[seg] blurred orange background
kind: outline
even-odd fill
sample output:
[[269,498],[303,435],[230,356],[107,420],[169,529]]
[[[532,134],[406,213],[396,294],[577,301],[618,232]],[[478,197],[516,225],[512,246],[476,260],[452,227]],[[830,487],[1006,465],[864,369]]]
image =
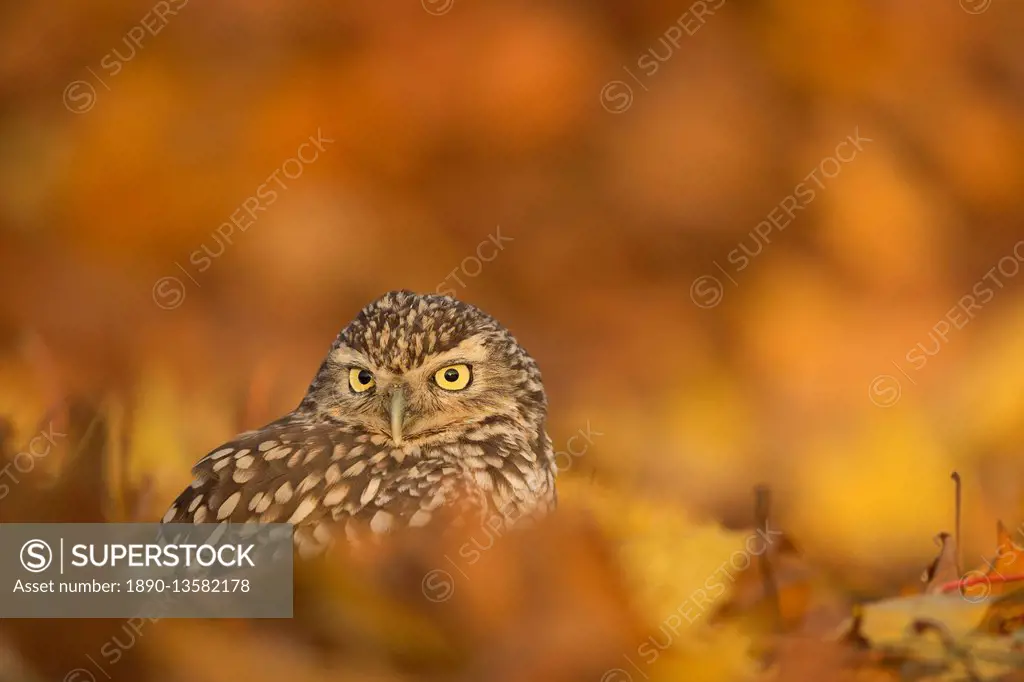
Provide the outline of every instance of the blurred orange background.
[[750,526],[752,485],[771,484],[779,522],[814,560],[874,589],[913,576],[936,551],[930,538],[953,524],[952,470],[964,476],[964,532],[968,556],[990,552],[995,519],[1019,523],[1024,463],[1024,70],[1024,6],[1007,0],[609,2],[244,3],[171,0],[153,5],[123,2],[10,5],[0,13],[0,408],[27,438],[56,394],[114,396],[131,412],[132,475],[156,485],[147,510],[158,519],[202,454],[240,430],[257,427],[295,407],[334,336],[363,305],[387,290],[446,291],[485,309],[509,327],[539,362],[548,389],[556,450],[581,430],[597,434],[564,478],[600,482],[625,498],[674,509],[703,523]]

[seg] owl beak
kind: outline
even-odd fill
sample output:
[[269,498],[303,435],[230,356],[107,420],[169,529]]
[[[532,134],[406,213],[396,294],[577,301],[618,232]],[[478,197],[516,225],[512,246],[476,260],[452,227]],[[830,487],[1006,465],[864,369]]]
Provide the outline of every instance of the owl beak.
[[396,445],[401,445],[403,441],[402,434],[402,428],[404,420],[406,404],[404,390],[399,387],[394,390],[391,395],[390,414],[391,435]]

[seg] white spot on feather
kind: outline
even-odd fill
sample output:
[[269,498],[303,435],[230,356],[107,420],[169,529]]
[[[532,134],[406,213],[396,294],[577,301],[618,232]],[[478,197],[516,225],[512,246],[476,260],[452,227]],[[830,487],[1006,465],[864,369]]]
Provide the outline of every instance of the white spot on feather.
[[378,477],[373,477],[364,490],[360,497],[361,504],[366,505],[375,497],[382,483],[382,479]]
[[386,511],[380,510],[375,514],[370,523],[370,527],[375,533],[384,534],[390,531],[392,527],[394,518],[393,515]]
[[269,494],[263,494],[263,496],[260,500],[256,505],[254,509],[255,512],[261,514],[267,511],[271,505],[273,500],[272,496]]
[[308,497],[301,501],[291,516],[288,520],[288,523],[297,524],[306,518],[312,511],[316,509],[317,504],[314,498]]
[[264,456],[267,461],[284,458],[292,452],[292,448],[281,446],[279,447],[275,447],[266,452]]
[[360,460],[352,465],[342,473],[342,477],[353,477],[357,476],[364,471],[367,465],[364,460]]
[[281,504],[287,503],[291,498],[293,494],[293,488],[289,482],[285,482],[279,487],[274,496],[275,501]]
[[264,497],[264,492],[256,492],[253,496],[248,505],[249,511],[253,511],[257,509],[256,508],[262,501]]
[[237,506],[241,498],[241,491],[237,491],[224,500],[224,501],[220,506],[217,513],[217,519],[222,520],[228,518]]
[[239,484],[245,484],[256,477],[256,471],[252,469],[235,469],[232,474],[232,480]]
[[323,504],[329,507],[333,507],[341,503],[347,495],[351,487],[344,485],[333,487],[324,497],[323,500]]
[[423,527],[428,523],[432,517],[432,513],[424,509],[420,509],[409,518],[408,525],[411,527]]
[[321,475],[317,472],[312,472],[306,476],[299,485],[297,489],[297,494],[302,494],[314,488],[321,480]]

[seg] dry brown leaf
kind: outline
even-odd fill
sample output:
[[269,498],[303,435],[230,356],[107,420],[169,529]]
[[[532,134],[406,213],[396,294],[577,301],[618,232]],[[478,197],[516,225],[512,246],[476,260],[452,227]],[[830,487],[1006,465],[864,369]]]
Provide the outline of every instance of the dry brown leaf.
[[940,548],[939,554],[922,575],[922,581],[926,583],[924,591],[927,594],[938,594],[943,592],[943,586],[950,582],[954,582],[960,579],[957,563],[958,558],[956,540],[949,533],[941,532],[935,538],[935,542]]

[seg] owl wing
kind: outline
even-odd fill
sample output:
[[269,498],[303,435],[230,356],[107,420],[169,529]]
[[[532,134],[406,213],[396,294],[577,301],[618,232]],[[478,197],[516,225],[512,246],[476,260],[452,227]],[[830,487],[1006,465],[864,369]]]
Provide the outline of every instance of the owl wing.
[[211,451],[193,467],[193,483],[179,495],[163,518],[163,523],[200,523],[285,522],[295,524],[295,541],[303,553],[314,554],[331,544],[333,524],[338,523],[353,542],[364,528],[379,534],[404,526],[422,526],[429,522],[438,506],[459,504],[461,484],[457,467],[441,462],[410,461],[364,434],[357,435],[335,425],[310,425],[284,419],[257,431],[247,432]]

